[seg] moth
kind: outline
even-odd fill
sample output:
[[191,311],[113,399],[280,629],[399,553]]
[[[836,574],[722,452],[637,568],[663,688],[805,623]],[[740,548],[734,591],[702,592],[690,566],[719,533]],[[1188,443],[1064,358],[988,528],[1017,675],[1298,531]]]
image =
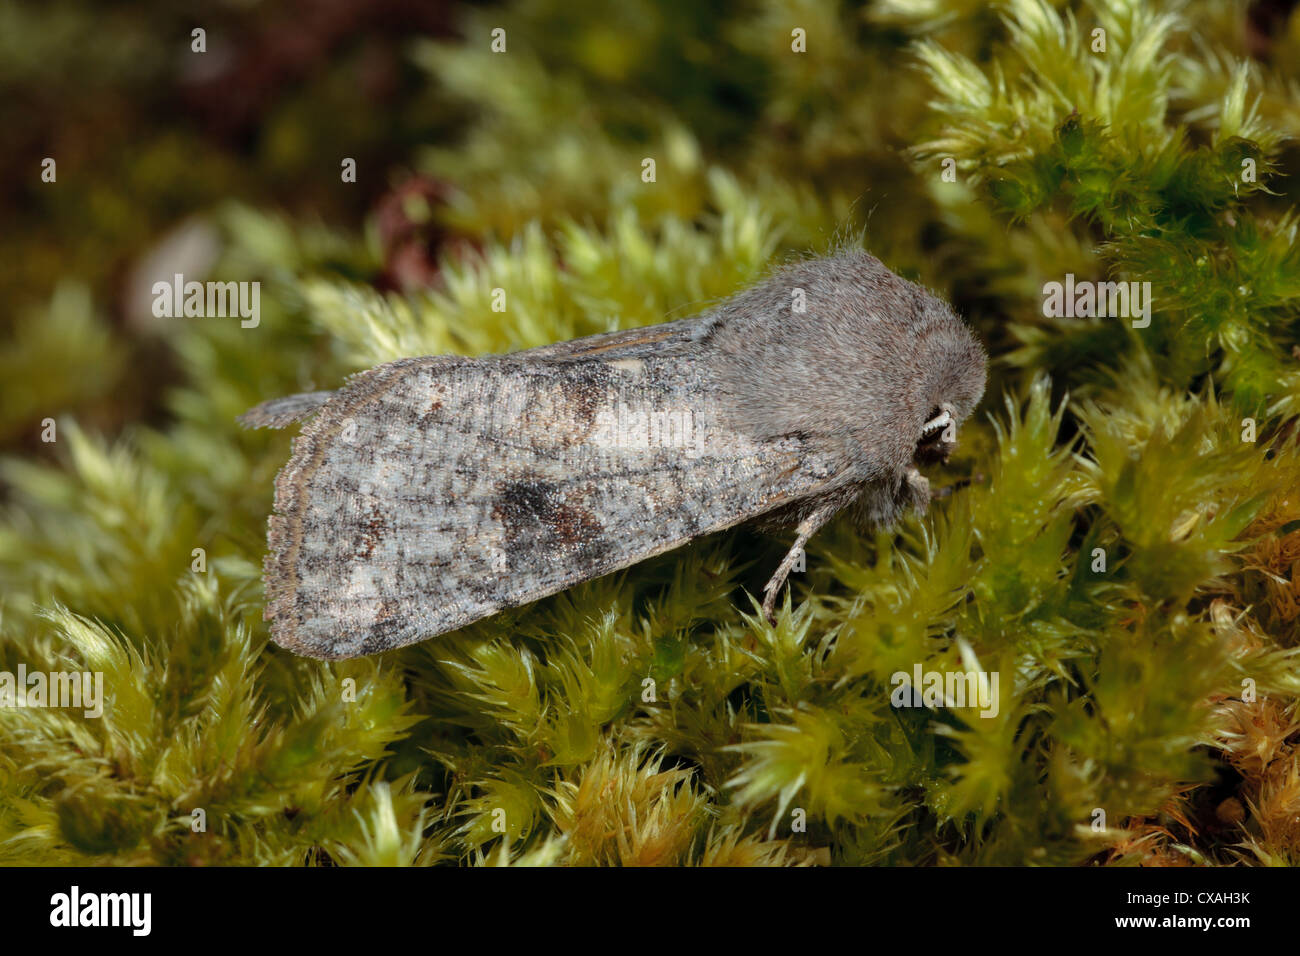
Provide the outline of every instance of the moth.
[[280,427],[308,418],[276,483],[264,570],[267,618],[274,641],[297,653],[321,659],[346,659],[409,645],[650,558],[698,538],[757,518],[770,527],[795,527],[795,540],[764,589],[763,612],[771,621],[777,596],[811,535],[847,507],[866,525],[891,525],[907,508],[927,508],[931,491],[917,464],[946,460],[986,384],[986,355],[976,338],[945,302],[856,249],[785,265],[764,280],[698,316],[488,357],[431,356],[398,360],[352,376],[342,388],[267,401],[240,417],[249,427]]

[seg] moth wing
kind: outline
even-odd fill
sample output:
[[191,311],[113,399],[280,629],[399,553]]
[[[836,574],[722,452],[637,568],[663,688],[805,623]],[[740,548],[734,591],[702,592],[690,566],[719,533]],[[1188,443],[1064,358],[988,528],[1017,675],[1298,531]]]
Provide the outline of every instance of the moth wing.
[[238,421],[246,428],[282,428],[296,421],[304,420],[317,412],[335,393],[331,391],[318,391],[306,393],[299,393],[263,402],[239,416]]
[[607,361],[679,354],[682,349],[703,340],[718,323],[718,319],[706,313],[676,321],[603,333],[535,348],[509,356],[531,361],[580,360],[598,359]]
[[[674,322],[603,333],[523,351],[501,358],[522,358],[530,361],[547,360],[572,360],[596,357],[604,359],[628,358],[651,354],[663,355],[700,340],[715,323],[708,316],[696,316]],[[247,428],[283,428],[292,423],[305,420],[318,411],[336,393],[330,390],[291,395],[263,402],[239,416],[238,421]]]
[[723,423],[710,389],[690,362],[647,359],[522,360],[522,356],[475,360],[436,358],[401,360],[355,377],[306,425],[277,481],[266,568],[267,616],[276,642],[312,658],[339,659],[400,647],[465,625],[507,607],[528,603],[819,492],[834,481],[843,464],[812,452],[797,436],[754,442]]

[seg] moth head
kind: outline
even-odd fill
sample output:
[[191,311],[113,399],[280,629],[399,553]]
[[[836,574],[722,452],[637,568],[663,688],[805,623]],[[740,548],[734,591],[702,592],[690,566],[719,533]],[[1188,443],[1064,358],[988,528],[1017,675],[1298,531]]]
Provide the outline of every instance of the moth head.
[[912,360],[915,377],[909,403],[913,421],[919,425],[913,457],[917,463],[946,462],[957,444],[959,427],[970,415],[982,397],[986,383],[987,361],[984,350],[972,332],[946,304],[932,295],[922,292],[919,297],[921,303],[915,322],[917,345]]
[[956,444],[958,420],[956,411],[950,403],[943,402],[933,408],[922,427],[914,454],[915,460],[922,463],[946,462]]

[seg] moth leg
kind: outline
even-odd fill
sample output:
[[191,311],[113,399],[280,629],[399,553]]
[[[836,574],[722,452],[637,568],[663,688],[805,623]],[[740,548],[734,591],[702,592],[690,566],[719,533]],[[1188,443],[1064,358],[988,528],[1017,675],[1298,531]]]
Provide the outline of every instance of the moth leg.
[[775,623],[774,608],[777,594],[787,579],[790,572],[808,540],[839,510],[842,503],[836,499],[822,504],[797,525],[797,538],[764,588],[765,597],[762,607],[762,613],[769,623]]
[[920,511],[925,511],[932,497],[930,481],[913,465],[908,467],[905,473],[906,497],[912,503],[913,507]]
[[979,475],[959,480],[950,485],[945,486],[934,492],[934,497],[942,499],[950,496],[958,490],[970,485],[976,481],[981,480]]

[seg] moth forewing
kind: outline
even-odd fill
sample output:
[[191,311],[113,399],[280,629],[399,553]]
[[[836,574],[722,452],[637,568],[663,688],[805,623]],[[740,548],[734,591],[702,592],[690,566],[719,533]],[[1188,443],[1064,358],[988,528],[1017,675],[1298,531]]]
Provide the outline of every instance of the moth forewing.
[[302,433],[279,481],[267,566],[268,615],[276,642],[309,656],[341,659],[403,646],[621,568],[818,492],[838,470],[836,461],[817,458],[796,436],[759,442],[728,428],[691,363],[651,357],[545,361],[512,358],[406,363],[379,368],[340,391]]

